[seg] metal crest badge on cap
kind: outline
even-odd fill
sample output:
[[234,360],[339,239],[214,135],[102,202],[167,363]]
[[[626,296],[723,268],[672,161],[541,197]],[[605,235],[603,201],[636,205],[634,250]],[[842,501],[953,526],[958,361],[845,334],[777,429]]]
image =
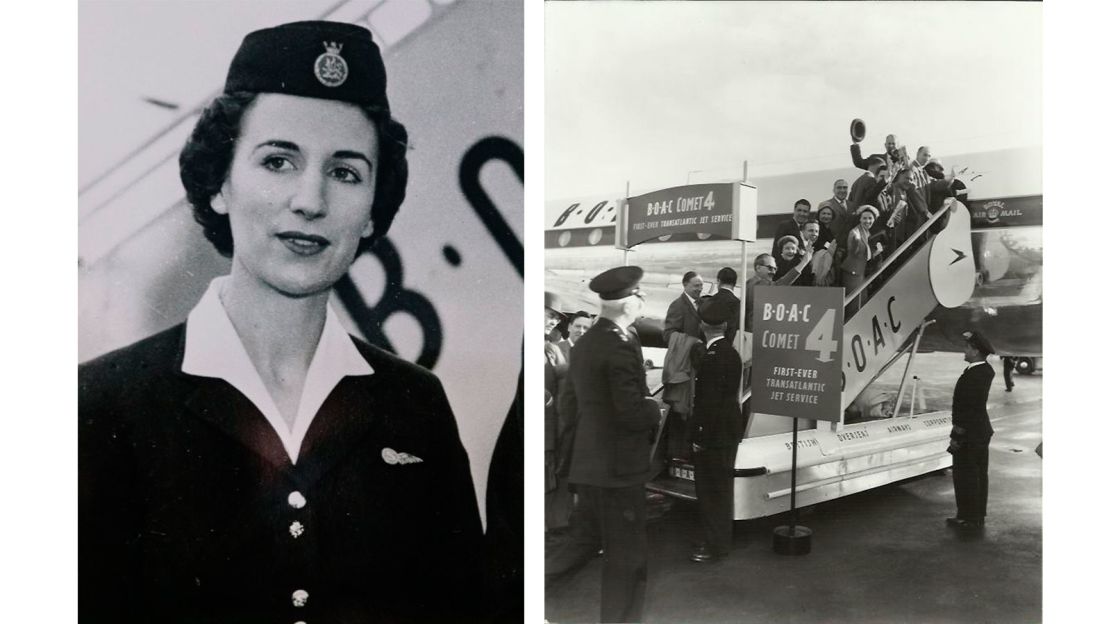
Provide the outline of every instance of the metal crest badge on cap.
[[349,74],[347,63],[340,55],[342,44],[334,42],[323,42],[326,52],[317,57],[314,64],[314,71],[317,78],[322,84],[328,87],[338,87],[345,82]]

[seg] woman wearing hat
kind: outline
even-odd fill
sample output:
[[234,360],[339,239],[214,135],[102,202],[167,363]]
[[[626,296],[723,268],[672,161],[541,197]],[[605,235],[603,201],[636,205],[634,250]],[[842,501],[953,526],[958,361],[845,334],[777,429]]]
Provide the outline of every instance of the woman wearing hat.
[[779,238],[776,242],[775,247],[779,256],[782,258],[774,276],[774,280],[779,280],[792,269],[797,268],[799,274],[804,268],[809,259],[804,251],[800,248],[798,239],[790,234]]
[[[878,209],[870,205],[863,205],[857,211],[860,223],[849,232],[845,257],[840,266],[841,272],[841,279],[847,296],[860,286],[865,280],[869,263],[875,260],[883,251],[882,243],[876,242],[874,252],[870,243],[870,231],[879,215]],[[866,300],[866,293],[862,293],[851,304],[848,309],[849,313],[854,313]]]
[[441,384],[432,373],[347,335],[327,302],[332,288],[360,254],[386,234],[405,195],[407,133],[390,114],[383,61],[368,29],[341,23],[300,21],[248,34],[231,64],[223,92],[204,110],[180,157],[180,173],[194,217],[217,250],[231,259],[230,275],[216,279],[183,324],[80,366],[79,456],[80,613],[82,622],[441,621],[472,615],[479,592],[481,530],[467,456]]

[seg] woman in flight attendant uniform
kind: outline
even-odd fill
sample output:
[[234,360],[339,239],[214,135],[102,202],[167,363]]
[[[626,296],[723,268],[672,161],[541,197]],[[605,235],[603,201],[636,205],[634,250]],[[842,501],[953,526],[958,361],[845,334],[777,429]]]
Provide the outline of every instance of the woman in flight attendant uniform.
[[223,93],[204,110],[180,157],[180,174],[195,218],[218,251],[231,259],[230,275],[214,280],[185,323],[80,366],[79,489],[79,608],[82,622],[386,622],[467,620],[475,611],[479,593],[481,528],[468,460],[442,386],[433,374],[346,334],[328,303],[329,293],[360,253],[386,234],[405,195],[407,132],[390,114],[382,59],[368,29],[342,23],[300,21],[248,34],[231,64]]

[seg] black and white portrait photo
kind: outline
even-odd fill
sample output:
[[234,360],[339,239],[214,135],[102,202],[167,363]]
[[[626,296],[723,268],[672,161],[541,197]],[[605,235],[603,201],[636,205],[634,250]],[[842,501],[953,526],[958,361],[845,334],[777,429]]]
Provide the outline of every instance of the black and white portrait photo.
[[349,622],[516,621],[523,603],[521,351],[523,143],[522,4],[467,0],[448,3],[351,0],[343,2],[84,2],[80,3],[78,577],[81,622],[179,622],[314,621]]

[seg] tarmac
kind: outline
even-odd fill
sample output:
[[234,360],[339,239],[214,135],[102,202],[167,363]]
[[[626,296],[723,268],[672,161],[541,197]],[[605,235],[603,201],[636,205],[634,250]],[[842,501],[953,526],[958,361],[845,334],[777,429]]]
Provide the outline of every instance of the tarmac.
[[[1042,459],[1033,451],[1041,441],[1042,379],[1039,372],[1029,376],[1015,374],[1014,392],[1004,392],[1001,361],[990,359],[997,373],[987,405],[995,431],[990,450],[990,489],[986,527],[980,532],[960,532],[945,526],[945,518],[956,514],[950,471],[935,473],[798,510],[799,524],[813,530],[812,552],[802,556],[778,555],[772,549],[772,529],[789,522],[787,515],[734,523],[733,551],[727,558],[708,564],[691,562],[688,558],[699,532],[696,504],[669,498],[649,527],[649,570],[644,622],[696,624],[714,622],[775,623],[999,623],[1042,622]],[[596,622],[599,614],[601,557],[549,586],[545,593],[546,618],[553,623]],[[960,353],[920,354],[914,368],[928,409],[948,409],[953,385],[964,367]],[[877,392],[895,395],[903,367],[896,365],[876,383]]]

